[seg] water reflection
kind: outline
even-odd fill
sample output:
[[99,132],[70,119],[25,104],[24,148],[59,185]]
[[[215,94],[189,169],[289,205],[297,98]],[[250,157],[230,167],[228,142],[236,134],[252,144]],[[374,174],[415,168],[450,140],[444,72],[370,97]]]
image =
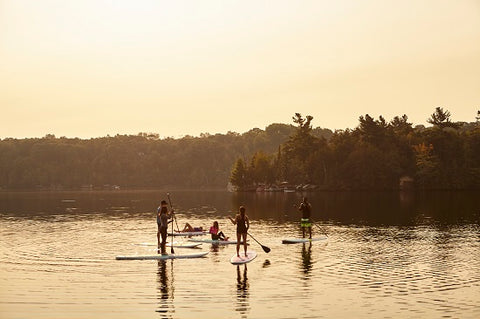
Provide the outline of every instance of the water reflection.
[[[312,242],[308,243],[310,244],[303,243],[302,252],[302,266],[303,272],[305,275],[304,279],[309,279],[308,275],[312,269],[311,253],[312,247]],[[308,244],[308,249],[307,247]]]
[[[426,224],[466,224],[477,223],[480,219],[478,196],[478,191],[455,191],[447,192],[433,191],[431,192],[316,192],[307,194],[313,208],[313,216],[316,222],[321,223],[325,221],[347,225],[392,226],[406,226]],[[161,190],[150,191],[66,192],[0,192],[0,213],[11,216],[33,218],[43,218],[51,220],[53,215],[79,215],[90,218],[135,219],[142,218],[151,219],[158,204],[159,194],[167,194]],[[176,211],[187,218],[191,216],[201,217],[205,216],[222,218],[238,208],[240,204],[245,205],[252,220],[273,220],[280,223],[298,221],[298,212],[296,208],[304,193],[229,193],[225,191],[176,191],[174,195],[176,200]]]
[[168,277],[167,266],[168,261],[164,260],[159,260],[158,263],[157,282],[158,280],[158,295],[159,305],[156,311],[161,314],[161,318],[173,318],[174,309],[173,304],[173,263],[171,260],[171,277],[170,282]]
[[237,280],[236,284],[237,292],[237,304],[235,310],[239,312],[243,318],[247,318],[247,314],[250,308],[249,301],[249,285],[247,275],[247,266],[245,263],[243,271],[243,277],[240,268],[242,267],[239,265],[237,265]]

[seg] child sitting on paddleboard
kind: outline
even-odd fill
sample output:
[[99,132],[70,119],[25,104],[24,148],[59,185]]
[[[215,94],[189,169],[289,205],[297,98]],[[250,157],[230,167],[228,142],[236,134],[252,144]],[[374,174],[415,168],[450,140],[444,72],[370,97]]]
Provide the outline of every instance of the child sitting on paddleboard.
[[235,217],[235,219],[229,218],[233,224],[237,226],[236,232],[237,234],[237,244],[236,246],[237,256],[240,257],[239,252],[240,247],[240,243],[243,241],[245,256],[247,256],[247,234],[249,227],[249,219],[245,212],[246,211],[244,206],[240,206],[239,211],[239,212]]
[[219,225],[217,221],[214,221],[213,226],[211,226],[209,232],[211,235],[212,240],[228,240],[228,237],[225,237],[224,233],[221,231],[219,231]]

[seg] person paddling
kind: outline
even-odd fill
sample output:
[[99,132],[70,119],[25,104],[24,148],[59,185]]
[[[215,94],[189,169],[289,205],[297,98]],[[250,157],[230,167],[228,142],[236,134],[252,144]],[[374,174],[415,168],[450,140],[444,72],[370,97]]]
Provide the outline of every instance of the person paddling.
[[236,232],[237,234],[237,244],[236,246],[237,256],[240,257],[239,253],[240,245],[241,241],[244,240],[243,241],[245,256],[247,256],[247,234],[249,227],[249,219],[245,212],[246,210],[244,206],[240,206],[239,211],[239,212],[235,217],[235,219],[229,218],[233,224],[237,226]]
[[312,228],[312,224],[310,219],[311,215],[311,204],[308,202],[307,197],[304,197],[298,209],[298,210],[302,212],[301,225],[303,238],[305,238],[305,234],[306,228],[308,228],[309,234],[309,239],[313,238],[312,237],[312,231],[311,233]]
[[[174,211],[172,210],[169,215],[168,211],[167,202],[163,199],[160,206],[157,210],[157,228],[158,226],[157,235],[157,244],[160,249],[162,255],[166,254],[166,248],[167,232],[168,224],[173,221],[172,216],[173,218]],[[162,240],[160,244],[160,236]],[[167,220],[172,219],[171,222]]]

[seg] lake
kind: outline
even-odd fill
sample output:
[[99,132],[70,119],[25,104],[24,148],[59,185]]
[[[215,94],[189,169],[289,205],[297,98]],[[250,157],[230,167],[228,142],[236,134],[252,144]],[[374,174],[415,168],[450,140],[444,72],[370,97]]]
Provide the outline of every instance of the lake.
[[[162,199],[167,199],[165,190],[150,191],[72,192],[0,192],[0,318],[296,318],[480,318],[480,197],[478,192],[432,192],[418,193],[384,192],[238,193],[220,191],[170,191],[179,228],[186,223],[207,228],[217,219],[225,235],[235,237],[235,228],[229,221],[240,205],[244,205],[251,220],[250,232],[258,242],[272,250],[266,254],[253,238],[249,239],[250,248],[258,253],[257,259],[246,265],[234,266],[229,261],[235,250],[235,245],[219,246],[204,243],[197,249],[174,248],[176,253],[209,251],[204,258],[162,261],[115,261],[116,255],[156,254],[155,247],[146,244],[156,242],[156,224],[154,212]],[[282,245],[282,238],[301,237],[297,207],[303,196],[307,196],[313,207],[314,237],[328,234],[328,240],[309,244]]]

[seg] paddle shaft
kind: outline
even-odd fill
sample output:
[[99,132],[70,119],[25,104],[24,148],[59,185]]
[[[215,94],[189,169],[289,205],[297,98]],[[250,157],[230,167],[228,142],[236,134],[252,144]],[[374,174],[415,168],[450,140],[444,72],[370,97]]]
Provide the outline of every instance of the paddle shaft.
[[310,218],[311,223],[312,223],[316,226],[328,237],[328,235],[326,231],[323,227],[321,227],[317,224]]
[[[168,192],[167,195],[172,212],[173,210],[173,206],[170,198],[170,194]],[[177,227],[177,231],[181,231],[180,230],[178,226],[177,219],[176,221],[176,217],[174,214],[173,217],[175,221],[175,223]],[[172,234],[173,232],[173,224],[172,226]]]
[[[172,236],[171,247],[171,253],[174,254],[173,241],[174,237],[173,235],[174,231],[173,222],[172,223],[172,234],[171,238]],[[169,200],[170,204],[171,210],[173,210],[172,207],[170,199],[170,196],[167,192],[167,196]]]

